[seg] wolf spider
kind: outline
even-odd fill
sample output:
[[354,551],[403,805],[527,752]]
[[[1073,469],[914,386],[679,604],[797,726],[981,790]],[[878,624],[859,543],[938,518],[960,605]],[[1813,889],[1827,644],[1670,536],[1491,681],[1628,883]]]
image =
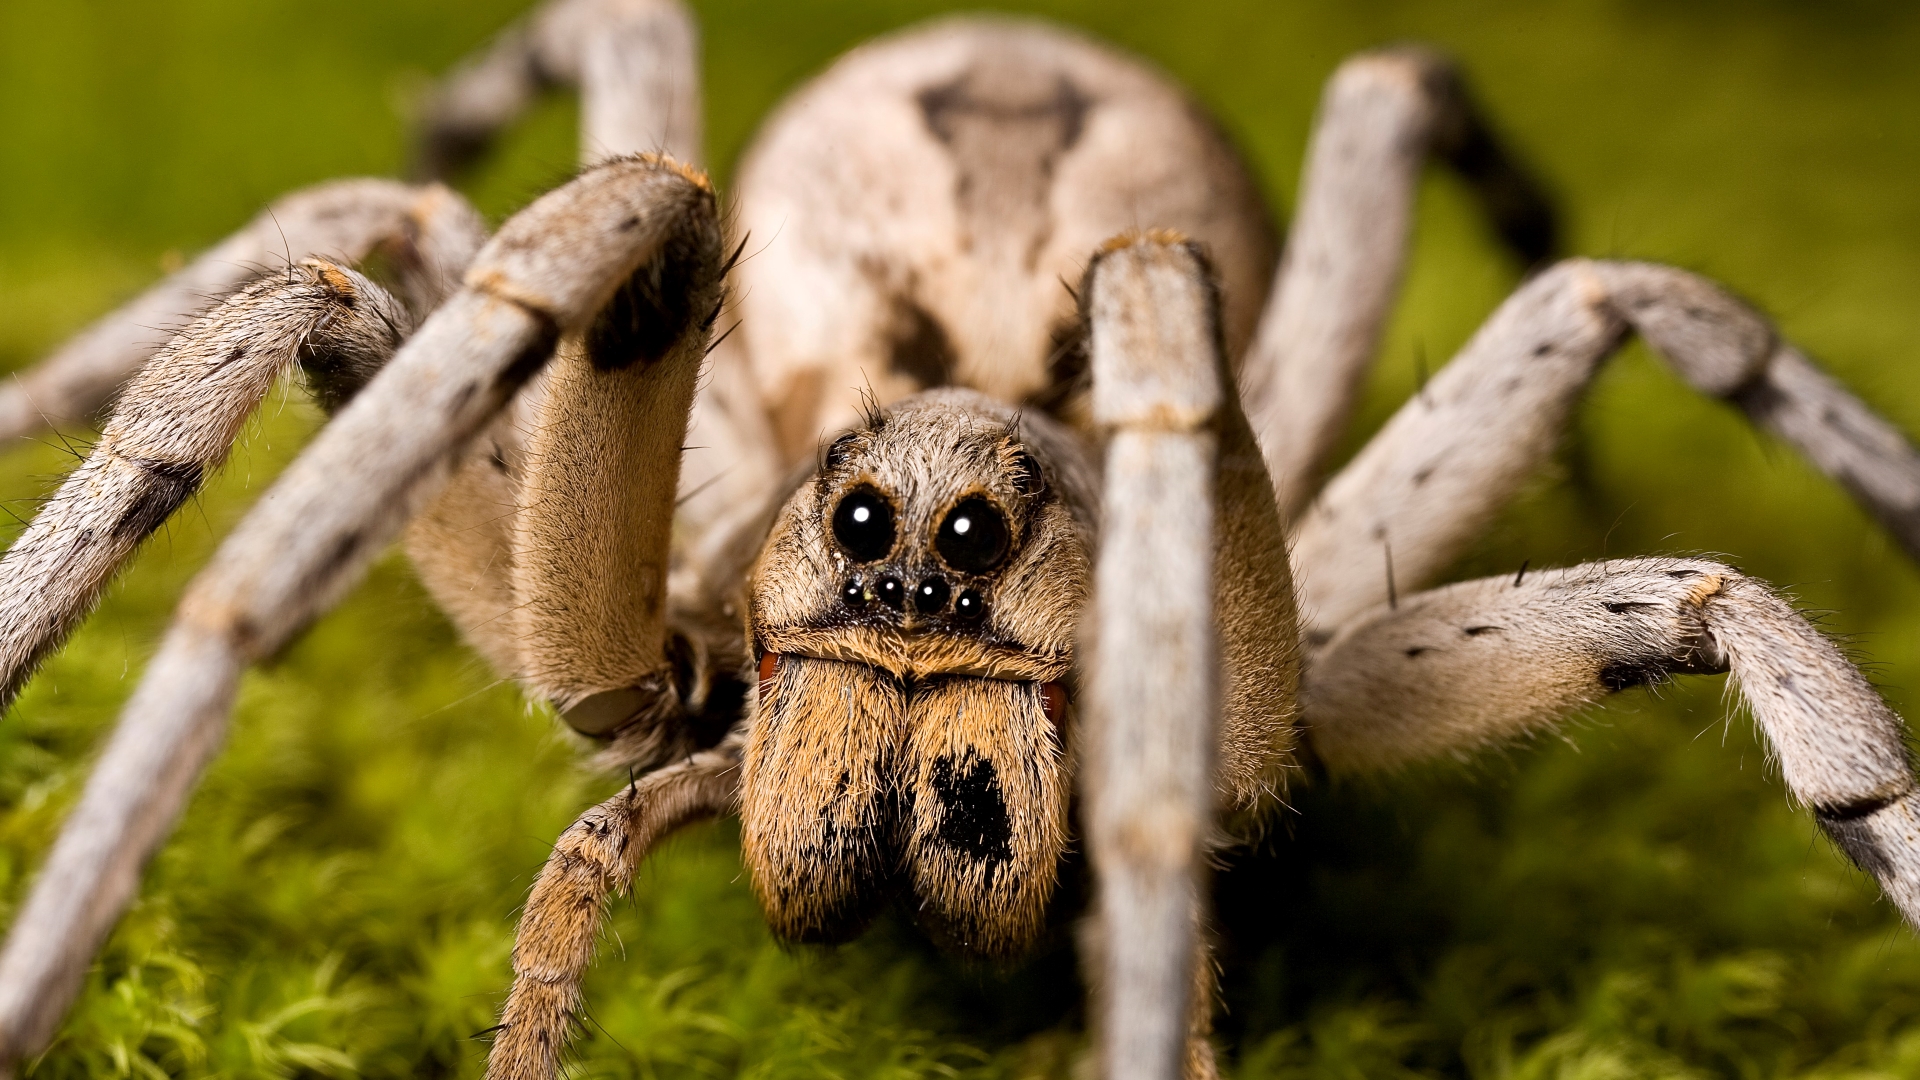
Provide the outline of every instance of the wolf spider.
[[[695,27],[674,0],[555,0],[451,75],[427,116],[419,160],[430,175],[457,169],[550,83],[581,89],[586,170],[487,236],[476,214],[447,187],[361,179],[299,192],[0,391],[0,432],[13,435],[117,401],[96,445],[0,563],[0,703],[9,702],[136,547],[193,494],[278,376],[296,368],[333,420],[230,537],[190,590],[10,933],[0,964],[0,1070],[44,1047],[221,737],[241,669],[277,651],[343,594],[396,535],[465,638],[632,777],[563,833],[525,905],[489,1076],[543,1078],[556,1072],[606,903],[660,837],[696,818],[737,813],[752,885],[776,934],[791,941],[842,941],[902,894],[935,939],[969,957],[1018,958],[1042,934],[1076,833],[1097,879],[1086,952],[1105,1071],[1140,1078],[1211,1073],[1212,969],[1200,931],[1200,881],[1209,853],[1258,831],[1288,785],[1465,752],[1549,728],[1604,695],[1683,673],[1730,673],[1770,739],[1791,792],[1911,920],[1920,918],[1920,816],[1900,721],[1840,652],[1766,585],[1708,559],[1626,559],[1415,590],[1443,571],[1535,470],[1603,361],[1637,332],[1695,389],[1730,402],[1847,487],[1909,550],[1920,554],[1920,460],[1903,436],[1828,378],[1758,315],[1706,280],[1662,265],[1550,258],[1554,222],[1535,186],[1494,140],[1445,58],[1410,47],[1351,58],[1326,86],[1286,253],[1237,154],[1177,86],[1132,57],[1039,22],[955,18],[862,46],[796,94],[768,122],[742,167],[728,218],[701,172]],[[1429,156],[1458,169],[1508,245],[1537,271],[1348,465],[1317,482],[1379,337],[1405,255],[1414,184]],[[152,356],[139,327],[193,320]],[[283,244],[308,257],[280,273],[250,273]],[[713,334],[730,294],[739,332]],[[376,257],[387,286],[353,268]]]

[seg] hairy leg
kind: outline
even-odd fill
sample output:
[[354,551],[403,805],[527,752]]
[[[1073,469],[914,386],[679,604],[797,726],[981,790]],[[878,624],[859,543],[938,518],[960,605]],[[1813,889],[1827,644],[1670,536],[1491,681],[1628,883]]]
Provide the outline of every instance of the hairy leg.
[[[577,87],[582,105],[581,161],[589,164],[615,154],[662,151],[696,164],[702,156],[702,114],[697,23],[678,0],[552,0],[533,15],[503,31],[488,48],[465,61],[450,74],[429,108],[417,137],[417,168],[430,176],[445,176],[472,160],[544,90],[562,85]],[[704,549],[760,515],[779,484],[782,469],[761,393],[735,338],[715,349],[705,368],[688,427],[676,515],[687,553],[697,564],[710,561]],[[514,493],[519,436],[534,425],[528,416],[495,437],[501,450],[491,471],[477,464],[455,482],[445,503],[424,519],[410,548],[439,597],[500,671],[513,670],[509,632],[495,629],[511,622],[512,592],[504,574],[475,575],[472,568],[510,561],[512,527],[500,524],[516,502]]]
[[334,406],[389,359],[411,327],[411,315],[380,288],[355,272],[309,260],[244,288],[192,324],[150,361],[128,385],[97,443],[0,561],[0,711],[8,706],[38,666],[85,617],[110,579],[145,539],[198,490],[207,472],[223,463],[239,430],[282,372],[299,362],[318,397]]
[[1460,583],[1377,607],[1347,622],[1313,661],[1302,694],[1309,742],[1331,773],[1383,771],[1442,754],[1463,756],[1495,743],[1542,731],[1610,693],[1680,673],[1732,672],[1733,684],[1767,735],[1791,792],[1862,867],[1872,872],[1909,921],[1920,926],[1920,798],[1906,757],[1905,726],[1840,651],[1767,586],[1717,562],[1636,558]]
[[1920,456],[1899,432],[1815,368],[1760,315],[1701,277],[1653,264],[1569,260],[1536,277],[1510,297],[1466,345],[1326,487],[1295,531],[1294,554],[1309,633],[1320,638],[1389,596],[1385,569],[1388,550],[1399,587],[1420,588],[1452,562],[1545,459],[1601,362],[1635,331],[1695,390],[1726,400],[1803,451],[1813,463],[1848,488],[1915,557],[1920,557]]
[[692,689],[670,655],[666,621],[668,561],[679,462],[698,375],[720,300],[723,265],[696,257],[697,250],[719,250],[719,223],[703,233],[684,232],[658,266],[662,274],[637,274],[583,335],[563,341],[532,419],[521,510],[514,521],[512,575],[523,679],[581,733],[615,739],[627,764],[645,768],[683,749],[678,740],[683,699]]
[[460,196],[437,184],[415,187],[391,181],[370,179],[331,182],[284,196],[242,229],[181,270],[97,322],[38,365],[0,382],[0,442],[34,434],[52,425],[88,422],[169,338],[168,328],[178,328],[273,265],[315,257],[353,265],[377,250],[388,257],[400,277],[401,294],[419,320],[450,295],[487,234],[478,216]]
[[[546,361],[563,333],[583,331],[634,271],[662,256],[682,232],[712,230],[714,197],[705,179],[671,162],[632,158],[596,168],[539,200],[509,222],[479,255],[463,289],[433,314],[387,366],[294,463],[228,539],[189,591],[0,951],[0,1069],[43,1048],[76,992],[91,957],[133,895],[141,869],[170,829],[194,782],[218,746],[240,674],[245,666],[273,653],[341,596],[416,509],[440,491],[467,445]],[[696,257],[718,264],[717,247]]]
[[1091,335],[1092,417],[1108,435],[1102,531],[1092,608],[1082,624],[1086,699],[1086,831],[1099,882],[1100,1050],[1112,1077],[1169,1077],[1212,1060],[1193,1017],[1210,1013],[1210,1001],[1195,994],[1194,965],[1207,963],[1198,933],[1200,859],[1215,836],[1215,809],[1253,809],[1272,792],[1289,757],[1296,667],[1291,589],[1280,522],[1260,455],[1230,387],[1212,282],[1195,246],[1165,236],[1113,241],[1091,266],[1082,288]]
[[1553,255],[1555,226],[1549,205],[1534,182],[1502,151],[1472,103],[1457,71],[1447,59],[1425,48],[1398,47],[1355,56],[1338,68],[1325,89],[1309,147],[1295,222],[1256,337],[1240,371],[1245,407],[1266,455],[1284,519],[1291,522],[1306,505],[1318,483],[1323,460],[1347,422],[1384,327],[1405,260],[1416,188],[1429,155],[1453,166],[1475,190],[1504,241],[1529,265]]
[[562,834],[534,884],[519,925],[512,957],[515,976],[487,1062],[488,1080],[550,1080],[560,1072],[559,1055],[579,1013],[580,982],[592,958],[607,900],[630,887],[640,860],[667,834],[693,821],[735,812],[740,798],[739,768],[743,736],[738,730],[716,746],[640,778],[616,796],[586,812]]
[[495,135],[516,120],[543,90],[557,86],[577,87],[581,96],[582,163],[588,165],[613,157],[637,153],[663,153],[696,165],[702,158],[702,118],[697,25],[678,0],[549,0],[538,12],[506,28],[487,49],[467,59],[452,72],[429,104],[417,140],[415,169],[434,179],[451,175],[483,153]]

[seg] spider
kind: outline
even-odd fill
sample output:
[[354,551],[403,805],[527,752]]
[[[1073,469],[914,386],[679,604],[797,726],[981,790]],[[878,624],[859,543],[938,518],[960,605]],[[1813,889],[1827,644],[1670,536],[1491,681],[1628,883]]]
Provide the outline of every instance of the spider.
[[[586,170],[487,237],[477,215],[446,187],[353,180],[299,193],[6,388],[0,416],[10,434],[117,399],[100,441],[0,563],[0,694],[9,702],[133,551],[193,494],[280,373],[297,369],[333,420],[195,582],[0,954],[0,1065],[40,1050],[218,741],[240,669],[273,653],[342,594],[401,531],[422,579],[473,645],[633,778],[561,836],[525,907],[489,1075],[545,1078],[556,1071],[605,904],[662,836],[693,819],[737,813],[751,883],[775,932],[789,941],[844,941],[897,897],[953,952],[1016,959],[1046,933],[1070,851],[1084,846],[1097,883],[1087,947],[1106,1072],[1128,1076],[1210,1075],[1212,989],[1198,885],[1210,853],[1259,833],[1291,783],[1379,772],[1544,731],[1603,695],[1681,674],[1729,672],[1775,746],[1789,788],[1910,919],[1920,918],[1920,830],[1900,722],[1852,665],[1766,585],[1710,559],[1633,559],[1530,571],[1425,590],[1534,470],[1602,361],[1637,332],[1695,389],[1731,402],[1845,486],[1914,554],[1920,459],[1903,438],[1714,283],[1661,265],[1550,258],[1554,223],[1535,185],[1501,147],[1444,57],[1405,47],[1352,58],[1327,85],[1286,254],[1235,151],[1176,85],[1132,57],[1048,24],[976,18],[937,22],[864,45],[795,95],[758,137],[724,216],[698,162],[700,113],[692,21],[672,0],[555,0],[451,76],[428,117],[420,163],[441,174],[469,159],[548,82],[581,88]],[[1318,483],[1380,332],[1403,258],[1414,182],[1428,156],[1456,167],[1534,275],[1354,460]],[[151,357],[136,327],[192,319]],[[307,257],[277,273],[248,272],[281,245]]]

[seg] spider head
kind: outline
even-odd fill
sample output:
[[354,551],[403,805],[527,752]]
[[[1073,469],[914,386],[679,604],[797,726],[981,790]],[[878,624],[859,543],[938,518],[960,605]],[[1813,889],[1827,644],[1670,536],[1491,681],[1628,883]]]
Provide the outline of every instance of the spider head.
[[1017,954],[1040,932],[1066,842],[1068,682],[1076,621],[1088,593],[1089,480],[1076,440],[1047,421],[1023,418],[977,394],[940,390],[910,399],[829,444],[818,473],[785,504],[752,576],[749,620],[760,669],[756,712],[743,767],[743,842],[757,892],[776,932],[794,941],[838,940],[854,934],[899,888],[911,888],[924,922],[952,948],[989,957]]

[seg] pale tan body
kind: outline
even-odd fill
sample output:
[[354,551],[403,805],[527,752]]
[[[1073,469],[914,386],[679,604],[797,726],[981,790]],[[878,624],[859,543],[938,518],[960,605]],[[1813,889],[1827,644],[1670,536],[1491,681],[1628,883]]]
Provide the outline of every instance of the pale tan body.
[[[214,465],[274,372],[298,363],[340,413],[196,583],[0,956],[0,1071],[43,1044],[220,736],[236,676],[318,615],[401,528],[424,580],[474,646],[637,777],[562,835],[527,904],[490,1076],[544,1079],[557,1069],[607,896],[625,887],[650,844],[689,819],[739,812],[751,880],[777,931],[802,938],[850,933],[891,888],[913,893],[932,931],[963,953],[1014,956],[1042,930],[1063,850],[1083,843],[1100,881],[1089,959],[1106,1072],[1141,1079],[1211,1071],[1209,980],[1197,929],[1205,852],[1254,827],[1304,764],[1362,773],[1540,731],[1607,693],[1681,672],[1732,671],[1778,752],[1789,788],[1912,919],[1920,914],[1920,806],[1896,718],[1841,654],[1763,585],[1709,561],[1627,560],[1419,592],[1538,464],[1572,401],[1628,331],[1639,331],[1699,389],[1735,402],[1853,490],[1912,549],[1920,535],[1920,458],[1901,437],[1714,285],[1666,268],[1570,260],[1532,279],[1357,459],[1321,488],[1316,470],[1345,419],[1394,291],[1417,171],[1428,153],[1468,164],[1508,237],[1536,258],[1539,221],[1442,60],[1410,49],[1355,58],[1330,83],[1288,252],[1275,271],[1271,222],[1232,151],[1178,89],[1137,61],[1038,23],[956,21],[910,32],[856,51],[778,111],[743,165],[732,218],[753,256],[733,264],[705,177],[642,150],[700,159],[692,21],[670,0],[559,0],[455,76],[435,116],[427,160],[447,163],[511,119],[542,80],[582,86],[585,174],[515,217],[482,249],[455,196],[372,186],[350,235],[312,234],[347,260],[382,243],[468,268],[418,275],[410,316],[375,285],[324,263],[240,292],[187,329],[132,385],[95,457],[6,559],[0,585],[0,685],[17,688],[181,490],[154,484]],[[132,375],[123,314],[59,355],[27,385],[69,387],[72,413],[111,369]],[[1007,548],[975,564],[948,527],[967,500],[1005,518]],[[857,491],[891,507],[885,544],[864,552],[837,516]],[[371,383],[327,391],[328,365],[392,355]],[[136,303],[187,315],[185,278]],[[59,620],[21,618],[27,596],[57,601]],[[124,522],[111,550],[89,548],[95,530]],[[741,330],[712,347],[728,310]]]

